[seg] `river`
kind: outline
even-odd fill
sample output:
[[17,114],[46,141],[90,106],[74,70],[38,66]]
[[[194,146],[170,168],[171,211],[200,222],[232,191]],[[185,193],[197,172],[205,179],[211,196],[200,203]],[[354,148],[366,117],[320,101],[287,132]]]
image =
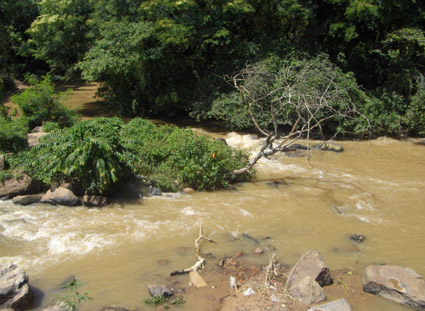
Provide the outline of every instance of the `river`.
[[[130,204],[113,204],[109,207],[96,209],[57,207],[39,204],[24,207],[15,205],[9,201],[0,201],[0,262],[13,262],[25,269],[30,276],[30,283],[47,294],[37,302],[42,305],[51,302],[59,285],[72,274],[87,284],[82,288],[94,299],[84,303],[82,310],[96,310],[111,304],[144,308],[142,299],[148,297],[147,284],[162,283],[170,271],[189,267],[194,263],[193,244],[198,234],[199,222],[203,221],[204,231],[218,243],[202,245],[202,251],[211,253],[218,258],[225,254],[233,254],[237,249],[249,253],[255,247],[248,241],[233,241],[231,232],[238,230],[258,239],[269,235],[268,246],[276,248],[278,261],[293,265],[300,256],[309,250],[315,249],[321,252],[332,269],[346,268],[359,271],[371,263],[383,263],[410,267],[424,277],[425,237],[425,146],[414,140],[401,141],[388,138],[380,138],[369,141],[339,141],[346,151],[340,153],[314,151],[310,158],[292,158],[281,154],[258,162],[256,180],[236,186],[236,190],[208,192],[198,192],[193,195],[167,194],[160,197],[147,197]],[[208,133],[201,129],[194,129],[198,132],[224,138],[232,146],[255,151],[261,142],[250,135],[231,133]],[[381,300],[370,306],[352,306],[354,311],[397,311],[409,309]],[[367,238],[361,245],[351,241],[349,235],[363,233]],[[258,264],[267,264],[270,255],[266,253],[254,259]],[[200,310],[187,304],[183,310]],[[271,186],[270,181],[278,182]]]

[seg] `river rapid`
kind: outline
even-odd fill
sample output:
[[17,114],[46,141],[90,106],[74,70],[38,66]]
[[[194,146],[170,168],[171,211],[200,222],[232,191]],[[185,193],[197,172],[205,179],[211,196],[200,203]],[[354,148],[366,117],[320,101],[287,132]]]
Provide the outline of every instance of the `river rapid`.
[[[310,158],[292,158],[281,154],[260,161],[256,166],[257,172],[255,181],[237,185],[235,190],[196,193],[192,195],[166,194],[160,197],[146,197],[136,202],[123,204],[117,203],[105,208],[95,209],[58,207],[39,204],[24,207],[15,205],[10,201],[0,201],[0,262],[14,262],[29,273],[31,284],[46,294],[37,299],[35,309],[43,307],[53,299],[63,281],[73,275],[85,284],[81,291],[87,291],[93,299],[82,304],[82,310],[96,310],[111,304],[144,309],[143,298],[148,298],[147,284],[163,283],[170,271],[190,267],[195,261],[193,247],[202,220],[205,233],[218,243],[203,243],[201,251],[211,253],[218,258],[225,254],[231,255],[238,251],[250,252],[257,246],[248,240],[233,240],[232,233],[238,229],[259,240],[266,236],[271,237],[265,243],[271,251],[275,247],[277,260],[293,265],[301,255],[313,248],[321,252],[332,269],[347,268],[357,272],[373,262],[410,267],[424,277],[425,237],[425,146],[416,141],[400,141],[388,138],[379,138],[371,141],[339,141],[346,151],[340,153],[313,151]],[[225,138],[228,144],[254,152],[262,142],[252,136],[233,133],[209,133],[199,129],[193,129],[201,133]],[[379,298],[375,305],[363,306],[352,305],[353,310],[378,311],[409,310]],[[268,264],[270,252],[250,259],[259,264]],[[365,234],[366,240],[360,244],[350,241],[349,236],[358,233]],[[201,310],[186,304],[183,310]],[[213,265],[215,261],[206,262]]]

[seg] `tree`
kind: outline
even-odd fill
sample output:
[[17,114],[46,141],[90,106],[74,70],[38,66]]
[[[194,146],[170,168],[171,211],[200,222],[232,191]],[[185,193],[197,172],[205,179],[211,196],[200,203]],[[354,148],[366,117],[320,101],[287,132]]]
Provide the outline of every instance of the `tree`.
[[333,66],[326,57],[322,56],[311,60],[290,58],[281,60],[273,59],[265,63],[249,64],[239,72],[227,79],[239,93],[241,103],[248,113],[250,120],[260,134],[266,137],[265,141],[260,150],[245,167],[235,171],[236,174],[244,173],[255,165],[260,158],[285,150],[298,139],[302,137],[309,138],[314,132],[318,132],[323,138],[328,130],[335,135],[339,132],[344,132],[348,131],[346,120],[361,116],[353,100],[359,91],[352,74],[345,74],[335,66]]
[[90,29],[86,22],[89,18],[93,10],[92,5],[92,1],[82,0],[56,1],[57,0],[46,0],[40,2],[40,14],[26,32],[32,37],[29,41],[31,45],[34,57],[47,63],[52,71],[56,74],[71,77],[75,76],[74,65],[81,60],[88,49],[89,41],[87,35]]

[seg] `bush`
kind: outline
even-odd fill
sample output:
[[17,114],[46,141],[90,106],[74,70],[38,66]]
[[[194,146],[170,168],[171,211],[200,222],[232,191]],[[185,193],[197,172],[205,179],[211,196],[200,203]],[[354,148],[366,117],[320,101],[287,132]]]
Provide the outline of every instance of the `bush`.
[[42,124],[47,121],[53,121],[58,123],[62,128],[72,126],[76,120],[76,113],[62,105],[61,102],[67,94],[71,91],[55,93],[54,90],[54,86],[49,75],[47,75],[39,82],[35,76],[27,76],[27,81],[31,86],[22,92],[21,94],[12,96],[12,100],[21,110],[24,117],[28,119],[29,128],[33,128]]
[[44,137],[41,144],[31,149],[29,157],[33,160],[28,167],[32,176],[48,184],[64,182],[76,183],[82,186],[87,192],[95,194],[103,194],[112,186],[127,176],[130,175],[137,160],[131,149],[126,147],[120,132],[124,125],[123,121],[117,118],[108,119],[103,118],[79,122],[68,129],[53,133]]
[[7,152],[16,152],[24,149],[27,145],[26,133],[28,132],[28,124],[26,119],[14,119],[12,120],[8,118],[0,116],[0,151]]
[[123,136],[131,139],[141,161],[137,170],[153,180],[155,185],[166,191],[174,191],[179,188],[190,187],[200,190],[208,190],[228,187],[231,182],[247,179],[250,175],[236,176],[231,172],[246,165],[249,156],[243,152],[227,146],[224,142],[215,139],[196,135],[191,129],[182,129],[172,126],[155,127],[150,121],[135,119],[128,123],[123,131]]

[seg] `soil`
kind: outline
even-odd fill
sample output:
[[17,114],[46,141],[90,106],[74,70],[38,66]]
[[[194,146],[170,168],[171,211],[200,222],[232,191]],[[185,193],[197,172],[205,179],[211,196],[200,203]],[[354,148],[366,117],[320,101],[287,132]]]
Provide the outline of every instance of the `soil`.
[[[281,311],[307,311],[309,307],[294,299],[286,291],[284,286],[291,267],[275,262],[272,269],[267,273],[267,266],[260,266],[248,263],[246,259],[228,257],[224,261],[213,258],[207,258],[208,265],[200,273],[209,287],[199,288],[187,286],[189,279],[188,275],[169,276],[166,281],[185,299],[184,310],[220,311],[258,311],[262,310]],[[334,283],[323,288],[327,297],[326,303],[343,297],[350,305],[353,311],[360,311],[365,306],[380,298],[362,291],[362,271],[353,271],[346,269],[331,272]],[[230,276],[236,277],[237,289],[230,287]],[[247,297],[242,293],[250,287],[255,293]],[[166,310],[161,305],[155,310]],[[268,275],[268,285],[264,283]],[[214,260],[221,263],[214,264]]]

